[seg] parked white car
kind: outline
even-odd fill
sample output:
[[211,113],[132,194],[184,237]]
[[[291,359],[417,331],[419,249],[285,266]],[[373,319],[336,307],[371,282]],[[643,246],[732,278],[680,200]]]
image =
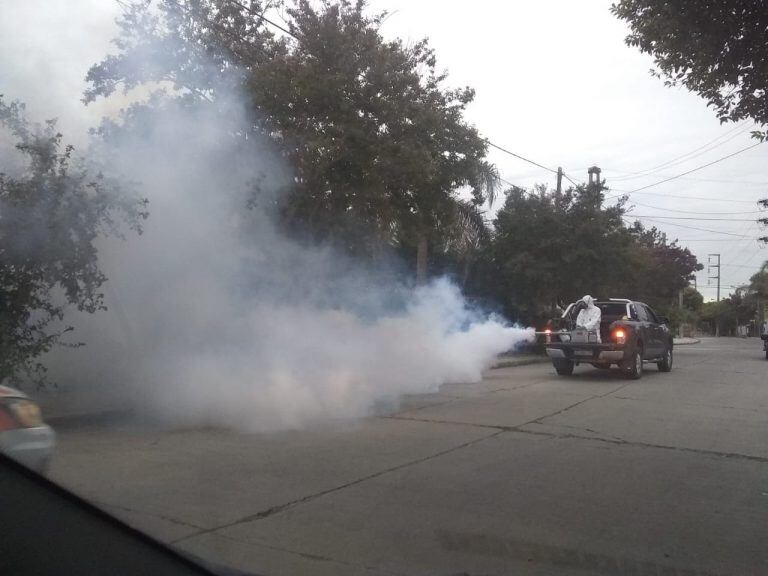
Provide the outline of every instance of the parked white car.
[[40,408],[24,393],[8,386],[0,385],[0,451],[27,466],[41,473],[46,473],[56,444],[56,436],[52,428],[43,422]]

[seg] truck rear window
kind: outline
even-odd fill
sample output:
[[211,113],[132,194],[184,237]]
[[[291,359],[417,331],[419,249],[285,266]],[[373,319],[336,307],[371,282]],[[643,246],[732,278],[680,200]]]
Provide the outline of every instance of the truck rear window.
[[627,311],[626,303],[620,302],[597,302],[596,305],[601,311],[602,318],[608,317],[621,317],[626,315]]

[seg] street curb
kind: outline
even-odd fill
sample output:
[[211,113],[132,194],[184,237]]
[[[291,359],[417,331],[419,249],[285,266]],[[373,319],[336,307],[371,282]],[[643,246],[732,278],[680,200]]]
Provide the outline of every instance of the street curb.
[[693,341],[683,342],[673,342],[674,346],[681,346],[697,344],[701,342],[701,340],[699,339],[693,339]]

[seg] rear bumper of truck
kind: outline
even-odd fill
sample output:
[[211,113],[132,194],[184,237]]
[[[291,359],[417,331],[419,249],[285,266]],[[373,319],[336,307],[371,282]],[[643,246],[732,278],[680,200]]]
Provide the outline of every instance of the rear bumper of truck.
[[625,359],[626,347],[610,343],[581,343],[577,344],[567,343],[553,343],[546,346],[546,352],[549,357],[554,360],[568,360],[578,362],[607,364],[608,363],[619,363]]

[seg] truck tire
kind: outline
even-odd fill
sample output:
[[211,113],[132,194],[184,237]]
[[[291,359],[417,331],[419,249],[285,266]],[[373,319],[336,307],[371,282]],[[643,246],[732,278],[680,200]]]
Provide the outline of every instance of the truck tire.
[[643,371],[642,348],[637,346],[631,358],[625,362],[622,366],[625,376],[629,379],[637,380],[641,378]]
[[673,360],[673,352],[671,346],[667,348],[661,361],[657,362],[657,365],[660,372],[669,372],[672,370]]
[[553,360],[553,365],[558,375],[563,376],[569,376],[573,374],[575,364],[573,361],[567,360]]

